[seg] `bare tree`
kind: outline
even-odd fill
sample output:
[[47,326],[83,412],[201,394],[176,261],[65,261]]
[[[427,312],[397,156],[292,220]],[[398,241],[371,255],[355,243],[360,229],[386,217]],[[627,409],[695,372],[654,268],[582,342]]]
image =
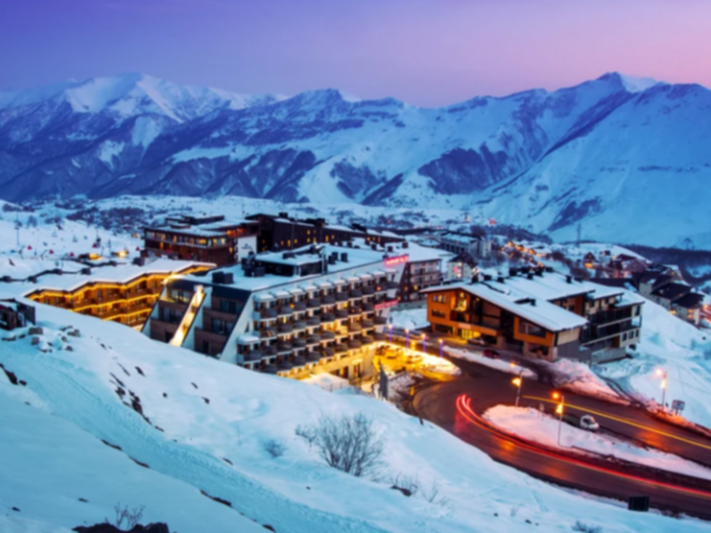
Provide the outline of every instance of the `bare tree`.
[[374,429],[372,420],[362,413],[358,413],[354,415],[330,416],[322,416],[315,426],[297,428],[297,435],[305,439],[315,446],[322,459],[330,466],[356,477],[375,474],[382,465],[382,457],[384,450],[384,441],[381,435]]
[[119,503],[117,503],[114,508],[115,513],[115,517],[113,522],[106,518],[105,517],[105,522],[125,531],[129,531],[139,524],[139,523],[142,518],[145,507],[144,505],[129,510],[128,506],[124,506]]

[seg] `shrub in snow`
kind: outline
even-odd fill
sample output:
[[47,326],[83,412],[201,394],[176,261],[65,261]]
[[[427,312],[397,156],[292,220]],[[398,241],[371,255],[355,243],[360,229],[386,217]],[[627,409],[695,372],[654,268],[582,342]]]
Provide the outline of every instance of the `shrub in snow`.
[[115,516],[113,522],[106,518],[105,522],[114,526],[119,529],[129,531],[139,524],[142,517],[145,506],[136,507],[131,509],[118,503],[114,506]]
[[572,526],[572,530],[577,532],[588,533],[602,533],[602,528],[598,526],[593,526],[587,525],[579,521],[575,521],[577,522]]
[[361,412],[355,415],[329,416],[322,416],[316,425],[307,427],[297,427],[296,434],[315,446],[320,456],[329,466],[358,477],[376,473],[382,465],[382,457],[384,449],[384,442],[381,435],[377,433],[373,426],[373,421]]
[[273,458],[277,458],[282,456],[286,452],[286,447],[283,441],[279,441],[274,439],[270,439],[262,442],[262,446],[265,451]]

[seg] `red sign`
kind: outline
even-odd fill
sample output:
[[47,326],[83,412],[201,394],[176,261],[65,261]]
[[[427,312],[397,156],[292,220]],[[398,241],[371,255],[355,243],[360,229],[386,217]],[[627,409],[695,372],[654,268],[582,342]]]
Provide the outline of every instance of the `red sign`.
[[390,300],[392,301],[388,301],[378,304],[374,305],[374,310],[380,310],[396,306],[399,303],[398,300]]
[[409,260],[409,255],[402,255],[398,256],[392,257],[385,259],[385,266],[393,266],[407,263]]

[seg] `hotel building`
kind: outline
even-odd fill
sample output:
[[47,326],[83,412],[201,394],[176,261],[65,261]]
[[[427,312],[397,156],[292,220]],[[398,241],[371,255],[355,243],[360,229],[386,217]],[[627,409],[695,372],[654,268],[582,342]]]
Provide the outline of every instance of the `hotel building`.
[[199,274],[172,279],[167,283],[143,329],[144,334],[153,339],[190,349],[248,369],[297,378],[325,372],[351,379],[371,374],[375,341],[384,340],[389,309],[397,304],[397,292],[405,263],[381,248],[357,240],[345,246],[311,245],[287,252],[271,252],[249,255],[238,265],[224,267],[204,275]]

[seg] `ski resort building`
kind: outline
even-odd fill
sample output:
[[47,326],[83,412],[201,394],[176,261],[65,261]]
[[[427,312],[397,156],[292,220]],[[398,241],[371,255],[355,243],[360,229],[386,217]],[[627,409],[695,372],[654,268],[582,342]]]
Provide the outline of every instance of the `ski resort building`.
[[202,261],[222,266],[239,262],[241,257],[257,250],[257,224],[247,220],[226,221],[224,216],[195,217],[191,216],[179,216],[177,217],[167,217],[163,225],[144,228],[144,254],[148,256],[166,257],[174,259]]
[[442,249],[455,254],[461,254],[481,259],[485,259],[491,257],[491,241],[484,236],[474,235],[469,233],[449,231],[445,231],[438,236],[438,240]]
[[362,239],[367,245],[374,244],[379,246],[405,241],[403,237],[385,232],[376,232],[358,224],[354,224],[350,226],[328,225],[324,218],[300,219],[289,217],[288,213],[282,212],[277,215],[265,214],[257,214],[246,217],[249,221],[258,224],[258,252],[284,250],[289,250],[312,244],[333,244],[342,243],[355,239]]
[[405,242],[387,245],[387,250],[396,255],[386,260],[390,265],[399,262],[405,263],[400,285],[398,296],[401,304],[426,304],[426,297],[422,296],[420,291],[427,288],[441,284],[443,280],[443,269],[442,265],[443,259],[448,259],[453,255],[438,249],[419,245],[419,244],[405,241]]
[[512,269],[508,277],[483,276],[466,283],[452,283],[423,290],[428,296],[428,318],[433,331],[466,339],[479,338],[482,344],[517,352],[527,356],[553,361],[559,358],[567,358],[590,362],[608,361],[624,357],[627,347],[639,342],[642,322],[641,309],[644,298],[623,289],[607,287],[575,279],[541,268],[524,268],[520,270]]
[[169,277],[205,271],[216,266],[211,264],[162,259],[146,263],[140,260],[137,264],[95,267],[85,267],[78,273],[49,274],[36,279],[38,287],[25,294],[28,299],[38,302],[106,320],[110,320],[134,327],[142,326],[151,311],[163,288],[163,284]]
[[388,260],[395,256],[385,249],[356,241],[344,246],[314,244],[286,252],[267,252],[248,256],[238,265],[223,267],[206,274],[197,274],[169,280],[156,303],[143,330],[150,338],[185,348],[254,370],[296,378],[307,377],[312,374],[329,373],[353,380],[371,373],[375,342],[384,339],[383,329],[387,323],[389,309],[397,304],[397,293],[405,262]]

